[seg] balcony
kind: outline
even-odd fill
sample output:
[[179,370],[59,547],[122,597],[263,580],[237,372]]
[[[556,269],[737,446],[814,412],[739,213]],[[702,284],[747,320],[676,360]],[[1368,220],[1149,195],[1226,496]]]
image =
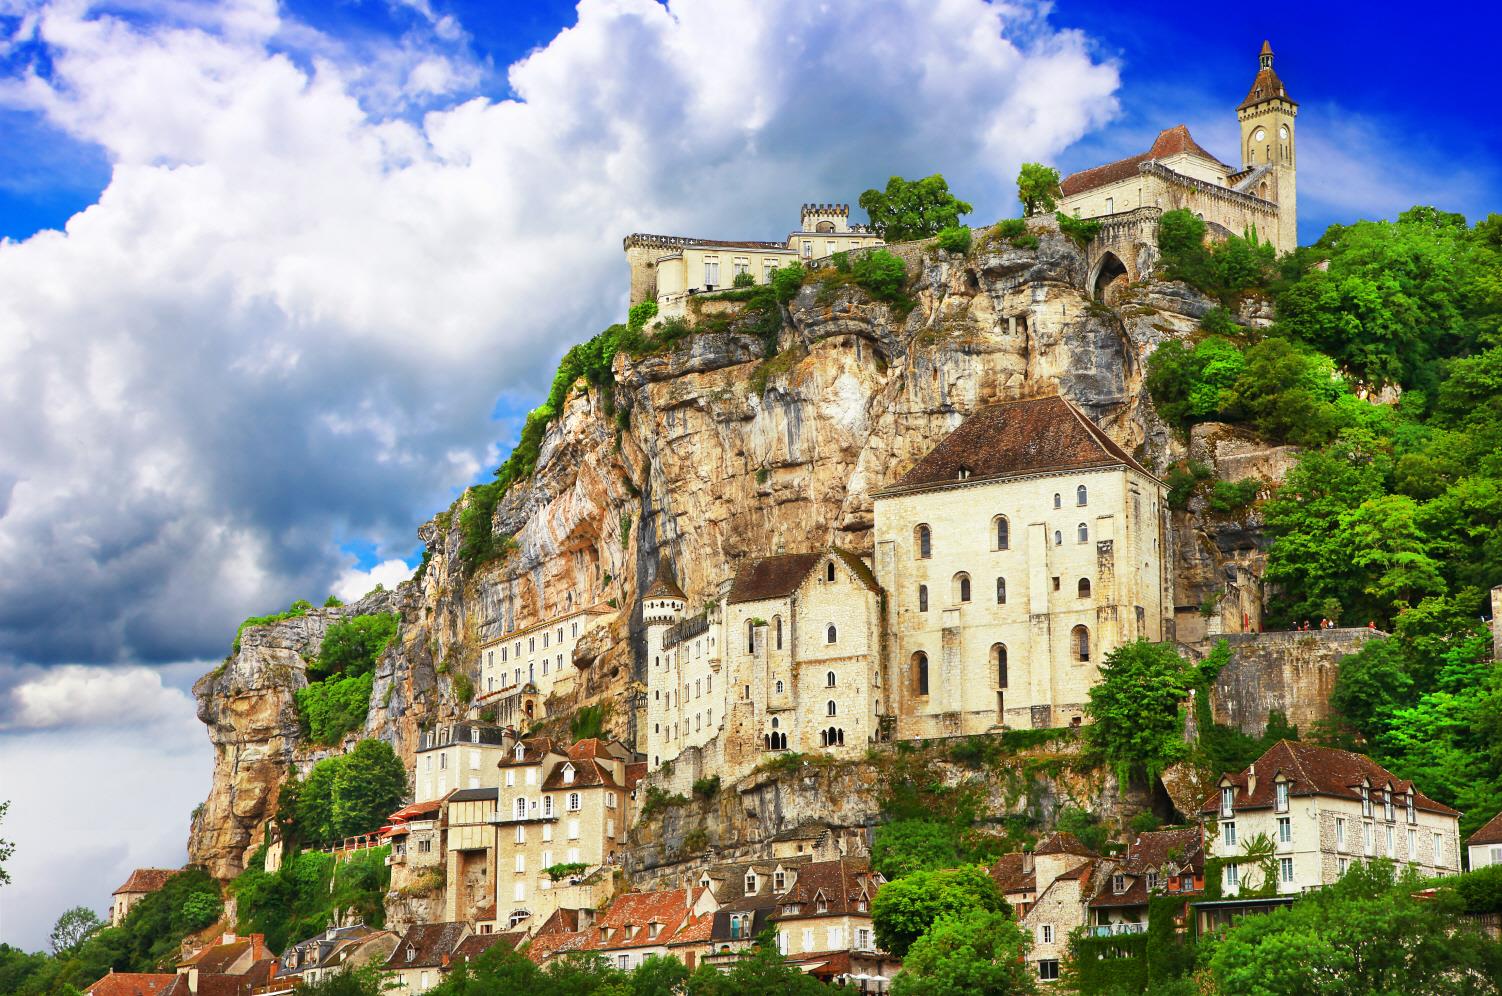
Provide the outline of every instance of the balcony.
[[1147,923],[1128,923],[1119,923],[1096,925],[1090,928],[1091,936],[1098,937],[1104,937],[1139,934],[1147,932]]

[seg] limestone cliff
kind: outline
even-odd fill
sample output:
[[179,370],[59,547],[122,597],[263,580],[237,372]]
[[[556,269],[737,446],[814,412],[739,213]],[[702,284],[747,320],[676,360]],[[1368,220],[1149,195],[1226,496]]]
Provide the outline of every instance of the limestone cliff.
[[[1211,303],[1179,284],[1117,282],[1100,304],[1085,293],[1090,257],[1066,237],[1047,230],[1034,249],[984,241],[964,257],[917,244],[895,247],[908,264],[912,310],[893,309],[840,279],[809,282],[787,308],[776,357],[766,361],[761,339],[736,325],[735,305],[709,302],[699,314],[701,329],[660,354],[615,358],[614,415],[601,392],[579,383],[546,433],[533,477],[512,487],[495,511],[495,529],[515,536],[515,551],[469,576],[458,559],[457,508],[437,516],[420,530],[430,555],[419,577],[373,601],[402,615],[401,635],[379,664],[366,731],[387,739],[409,760],[419,726],[463,712],[450,679],[460,670],[476,675],[479,645],[498,634],[582,604],[611,603],[621,609],[608,628],[579,647],[576,702],[606,701],[612,732],[630,739],[632,667],[640,628],[634,605],[664,556],[671,560],[693,607],[711,598],[744,558],[838,543],[863,553],[871,550],[872,491],[899,475],[978,404],[1059,390],[1150,467],[1161,469],[1187,452],[1154,415],[1143,387],[1144,360],[1161,340],[1192,333]],[[193,824],[189,854],[222,878],[236,873],[274,807],[277,789],[290,764],[317,756],[297,744],[293,694],[330,618],[371,608],[363,604],[248,631],[238,655],[195,689],[217,753],[213,792]],[[1245,550],[1216,543],[1217,527],[1185,515],[1178,530],[1188,586],[1175,601],[1197,605]]]

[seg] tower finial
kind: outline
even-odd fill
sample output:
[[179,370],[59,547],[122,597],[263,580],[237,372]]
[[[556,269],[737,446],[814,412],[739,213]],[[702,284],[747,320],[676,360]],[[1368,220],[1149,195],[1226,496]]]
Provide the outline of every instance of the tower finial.
[[1259,55],[1259,64],[1263,69],[1271,68],[1274,54],[1272,49],[1268,40],[1265,39]]

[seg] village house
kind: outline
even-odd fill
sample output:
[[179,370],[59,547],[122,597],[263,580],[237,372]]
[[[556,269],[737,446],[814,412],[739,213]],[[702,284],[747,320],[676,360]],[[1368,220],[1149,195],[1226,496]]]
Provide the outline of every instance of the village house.
[[119,973],[111,971],[82,990],[84,996],[165,996],[181,983],[185,986],[182,979],[174,973]]
[[[584,949],[602,956],[613,966],[623,970],[633,970],[652,955],[680,957],[687,965],[697,955],[692,938],[708,934],[707,924],[712,918],[717,904],[711,891],[703,888],[679,888],[652,892],[636,892],[617,897],[595,923],[591,939]],[[670,946],[681,930],[690,931],[676,946]]]
[[332,927],[313,937],[290,946],[282,954],[272,984],[285,981],[298,985],[319,983],[342,971],[386,962],[398,943],[398,936],[392,931],[380,930],[359,923],[340,927]]
[[893,484],[875,492],[875,574],[886,597],[892,683],[884,699],[900,739],[966,735],[1000,729],[1078,725],[1101,663],[1114,648],[1138,638],[1160,641],[1171,637],[1172,598],[1166,560],[1166,491],[1164,485],[1066,399],[1056,395],[996,404],[978,409]]
[[756,284],[768,284],[774,271],[784,266],[812,262],[847,250],[882,245],[882,238],[866,226],[849,224],[849,204],[803,204],[800,213],[800,226],[782,242],[717,240],[633,233],[622,241],[630,272],[630,305],[655,300],[662,315],[682,314],[685,301],[693,295],[731,288],[737,276],[747,273]]
[[504,726],[528,726],[548,716],[546,704],[551,696],[569,694],[579,674],[574,664],[574,650],[580,639],[610,616],[613,611],[604,606],[571,608],[558,616],[529,625],[483,645],[480,651],[480,675],[474,705],[481,708],[495,707],[497,721]]
[[1499,812],[1467,839],[1468,857],[1468,869],[1473,870],[1495,865],[1502,865],[1502,812]]
[[148,895],[160,890],[171,876],[177,873],[177,869],[142,868],[133,870],[125,883],[113,892],[110,919],[110,926],[121,926],[129,912],[137,903]]
[[414,789],[416,802],[441,799],[454,789],[480,788],[493,783],[494,769],[507,748],[505,728],[500,725],[470,722],[440,724],[432,729],[420,731],[415,756]]
[[399,892],[423,877],[432,877],[446,872],[446,857],[442,824],[443,799],[429,799],[406,806],[390,815],[379,833],[392,846],[386,862],[392,867],[391,889]]
[[472,932],[468,924],[461,922],[420,923],[409,927],[384,964],[387,982],[385,992],[401,996],[410,996],[428,991],[440,983],[457,949]]
[[1266,41],[1258,57],[1258,71],[1244,101],[1236,108],[1240,141],[1234,167],[1222,162],[1194,141],[1184,124],[1162,131],[1147,152],[1072,174],[1062,180],[1058,210],[1074,217],[1109,220],[1139,209],[1162,211],[1185,208],[1227,234],[1253,233],[1282,253],[1297,247],[1295,119],[1298,107],[1273,69],[1273,50]]
[[[248,996],[251,989],[270,985],[278,965],[277,957],[266,947],[263,933],[243,937],[228,931],[215,943],[203,947],[176,963],[176,971],[187,994],[198,996]],[[170,996],[184,996],[179,989]]]
[[1196,827],[1145,832],[1137,835],[1130,842],[1124,855],[1114,861],[1089,904],[1091,915],[1090,933],[1096,937],[1146,932],[1151,898],[1169,896],[1178,899],[1176,919],[1181,927],[1185,923],[1189,901],[1202,898],[1204,866],[1203,829]]
[[1014,906],[1020,926],[1032,941],[1027,957],[1040,981],[1054,981],[1059,978],[1060,966],[1067,953],[1070,934],[1088,923],[1088,905],[1106,867],[1104,860],[1070,833],[1056,831],[1040,840],[1035,848],[1019,862],[1015,856],[1005,854],[991,870],[991,876],[1010,903],[1014,897],[1026,897]]
[[1220,861],[1222,900],[1195,903],[1202,932],[1219,928],[1241,913],[1268,906],[1287,905],[1299,893],[1336,882],[1354,862],[1382,857],[1413,866],[1426,876],[1454,874],[1461,869],[1458,812],[1421,794],[1411,781],[1401,780],[1364,755],[1282,739],[1243,771],[1224,774],[1200,811],[1206,830],[1206,856]]

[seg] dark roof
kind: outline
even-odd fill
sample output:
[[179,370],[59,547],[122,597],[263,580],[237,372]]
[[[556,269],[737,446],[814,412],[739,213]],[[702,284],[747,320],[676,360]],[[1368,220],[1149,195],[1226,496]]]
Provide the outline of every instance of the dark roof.
[[990,405],[976,410],[895,483],[875,494],[879,496],[950,485],[963,480],[969,483],[1020,475],[1127,466],[1148,476],[1153,476],[1092,422],[1089,418],[1060,395]]
[[1135,871],[1158,870],[1171,863],[1181,869],[1186,866],[1201,871],[1204,863],[1203,834],[1200,827],[1143,832],[1130,843],[1122,863],[1123,867]]
[[655,578],[641,597],[645,599],[658,598],[671,598],[687,602],[687,598],[677,582],[672,569],[664,557],[660,562]]
[[1020,852],[1002,854],[988,872],[1000,892],[1004,894],[1017,892],[1036,891],[1036,878],[1027,854]]
[[[1269,42],[1265,40],[1259,56],[1259,70],[1245,100],[1236,108],[1240,110],[1273,99],[1282,99],[1292,104],[1297,104],[1287,93],[1282,82],[1272,67],[1272,50]],[[1261,65],[1261,56],[1267,56],[1267,65]]]
[[1484,845],[1502,843],[1502,812],[1499,812],[1473,834],[1467,841],[1467,845]]
[[[842,858],[828,861],[811,862],[796,869],[795,882],[777,899],[785,911],[775,917],[780,920],[806,916],[824,916],[855,912],[855,904],[863,899],[869,903],[874,897],[881,883],[865,859]],[[824,912],[819,912],[814,904],[821,895],[828,907]],[[798,906],[798,913],[785,912],[788,906]]]
[[492,933],[490,934],[473,934],[463,940],[453,952],[451,962],[468,962],[476,959],[498,943],[504,944],[506,948],[514,948],[520,935],[515,933]]
[[[1418,792],[1412,782],[1398,778],[1365,755],[1281,739],[1244,771],[1225,774],[1221,780],[1237,788],[1235,810],[1272,807],[1275,803],[1275,777],[1281,773],[1290,781],[1290,794],[1296,796],[1324,795],[1360,801],[1360,784],[1364,778],[1375,791],[1391,784],[1395,797],[1395,805],[1402,806],[1401,798],[1412,788],[1416,809],[1458,817],[1457,811]],[[1201,812],[1209,813],[1218,810],[1220,789],[1218,785],[1203,804]],[[1249,791],[1250,777],[1254,772],[1256,776],[1255,791]]]
[[[543,790],[568,789],[603,786],[612,787],[619,787],[608,770],[593,758],[570,760],[555,767],[542,784]],[[572,782],[565,782],[564,777],[565,767],[573,767],[574,775]]]
[[517,741],[523,749],[523,755],[522,759],[517,759],[515,753],[515,745],[506,751],[498,763],[499,767],[539,763],[546,755],[558,749],[550,737],[542,736]]
[[868,590],[879,593],[881,589],[871,569],[859,555],[839,547],[831,547],[831,551],[848,567],[855,576]]
[[1060,187],[1062,194],[1067,197],[1135,176],[1144,163],[1183,153],[1194,154],[1224,166],[1217,158],[1195,142],[1185,125],[1181,124],[1160,132],[1148,151],[1110,163],[1073,173],[1062,181]]
[[282,977],[299,975],[310,969],[336,963],[335,955],[352,945],[357,946],[363,941],[385,931],[378,931],[363,924],[354,924],[349,926],[332,928],[310,938],[292,945],[283,953],[277,975]]
[[1089,857],[1099,857],[1096,853],[1084,844],[1072,833],[1056,831],[1041,840],[1034,849],[1034,855],[1068,854]]
[[[467,924],[462,922],[441,922],[411,925],[384,965],[388,970],[399,970],[408,968],[441,967],[445,957],[453,953],[467,931]],[[410,948],[414,956],[409,960],[406,955]]]
[[830,828],[828,824],[822,821],[814,819],[807,819],[790,828],[782,831],[770,837],[770,842],[782,842],[802,840],[813,840],[823,836]]
[[807,575],[822,558],[821,552],[777,555],[757,559],[741,567],[734,578],[728,600],[731,604],[786,597],[797,589]]
[[177,873],[177,869],[145,868],[141,868],[133,870],[125,883],[115,890],[113,894],[132,893],[151,893],[159,890],[164,886],[168,879]]

